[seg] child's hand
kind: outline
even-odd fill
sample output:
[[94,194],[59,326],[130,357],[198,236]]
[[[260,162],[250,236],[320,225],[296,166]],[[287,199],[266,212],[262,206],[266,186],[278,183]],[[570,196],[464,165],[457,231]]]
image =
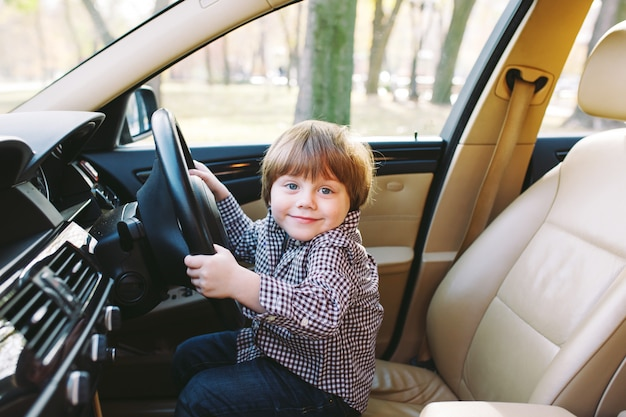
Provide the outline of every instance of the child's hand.
[[239,265],[229,250],[218,245],[214,245],[216,250],[215,255],[188,255],[184,258],[184,262],[187,267],[187,274],[191,279],[192,285],[204,296],[208,298],[232,298],[255,311],[263,313],[264,309],[259,302],[260,277],[252,271]]
[[189,170],[190,175],[194,175],[202,179],[204,183],[208,186],[217,201],[223,200],[230,195],[229,191],[205,165],[197,161],[194,161],[195,168]]
[[200,171],[207,172],[211,172],[206,165],[198,161],[194,160],[194,168]]
[[189,255],[185,257],[184,261],[187,268],[187,275],[191,278],[191,282],[202,295],[209,298],[227,298],[233,296],[231,288],[232,277],[240,267],[231,253],[227,249],[215,244],[216,253],[213,255]]

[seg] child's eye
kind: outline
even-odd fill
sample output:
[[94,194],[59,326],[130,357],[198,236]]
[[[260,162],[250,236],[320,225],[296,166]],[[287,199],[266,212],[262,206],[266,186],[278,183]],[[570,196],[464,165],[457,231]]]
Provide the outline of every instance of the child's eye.
[[296,190],[298,188],[297,184],[293,183],[288,183],[285,185],[287,189],[292,190]]
[[333,192],[330,188],[326,187],[324,187],[320,189],[320,191],[321,193],[327,195],[332,194]]

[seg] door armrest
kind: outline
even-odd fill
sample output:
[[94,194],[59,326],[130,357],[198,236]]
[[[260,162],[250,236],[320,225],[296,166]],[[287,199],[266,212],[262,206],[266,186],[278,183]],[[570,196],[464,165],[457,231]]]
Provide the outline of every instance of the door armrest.
[[547,405],[520,403],[488,402],[473,401],[456,401],[452,402],[437,402],[428,404],[420,413],[420,417],[575,417],[572,413],[560,407]]

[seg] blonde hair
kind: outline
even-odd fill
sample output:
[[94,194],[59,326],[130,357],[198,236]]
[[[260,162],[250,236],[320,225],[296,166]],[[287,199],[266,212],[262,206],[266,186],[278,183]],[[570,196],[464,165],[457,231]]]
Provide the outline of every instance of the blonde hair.
[[366,143],[351,140],[347,127],[323,121],[307,120],[294,125],[280,136],[269,148],[266,153],[261,165],[262,185],[262,197],[266,204],[270,204],[271,187],[278,178],[285,175],[303,176],[309,178],[316,178],[320,177],[338,180],[345,186],[350,197],[350,210],[356,210],[369,201],[374,173],[374,158],[370,148]]

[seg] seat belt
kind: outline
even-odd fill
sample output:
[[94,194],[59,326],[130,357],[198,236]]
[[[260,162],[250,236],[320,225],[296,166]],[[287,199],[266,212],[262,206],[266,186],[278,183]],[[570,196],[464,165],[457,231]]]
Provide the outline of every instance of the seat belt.
[[514,79],[506,115],[486,174],[479,192],[465,237],[457,254],[457,258],[462,254],[484,229],[487,225],[504,172],[510,161],[514,150],[517,144],[518,137],[526,117],[530,103],[538,86],[538,80],[531,82],[523,80],[519,72],[513,73]]

